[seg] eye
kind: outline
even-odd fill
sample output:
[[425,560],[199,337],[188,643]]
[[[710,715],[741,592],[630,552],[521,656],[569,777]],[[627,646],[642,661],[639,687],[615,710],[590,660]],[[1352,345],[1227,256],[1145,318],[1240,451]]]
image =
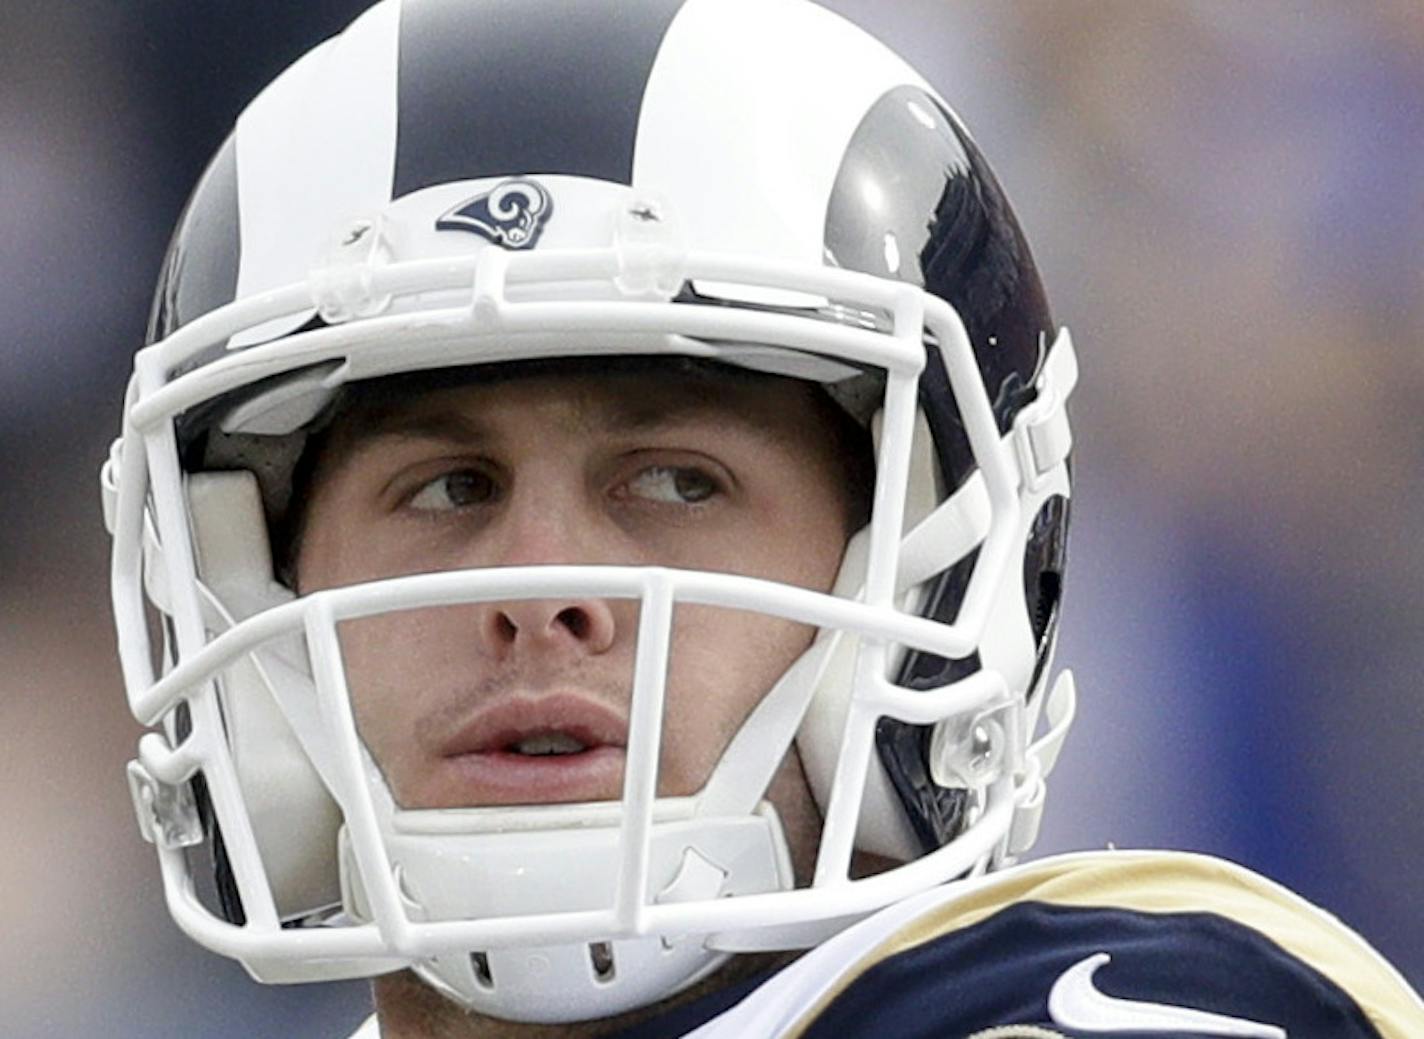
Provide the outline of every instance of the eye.
[[489,475],[474,469],[464,469],[443,474],[425,485],[410,499],[409,507],[421,511],[435,512],[453,510],[488,504],[495,499],[498,489],[495,482]]
[[639,472],[627,485],[627,493],[649,501],[671,504],[700,504],[715,496],[721,489],[717,480],[702,470],[694,468],[666,466],[654,466]]

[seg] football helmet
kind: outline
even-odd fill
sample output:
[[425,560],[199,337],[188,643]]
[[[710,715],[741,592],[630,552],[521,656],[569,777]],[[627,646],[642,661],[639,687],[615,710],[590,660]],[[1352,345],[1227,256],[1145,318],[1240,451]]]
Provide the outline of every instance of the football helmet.
[[[1030,250],[996,178],[948,105],[906,62],[848,22],[804,0],[385,0],[280,76],[242,115],[190,198],[161,274],[148,344],[137,353],[120,435],[102,472],[119,648],[131,710],[148,728],[128,773],[143,835],[156,845],[169,908],[184,932],[269,982],[368,976],[408,967],[461,1006],[520,1021],[582,1020],[652,1003],[704,977],[732,952],[808,947],[892,900],[1009,862],[1033,843],[1048,773],[1074,710],[1071,678],[1049,682],[1065,553],[1071,439],[1064,405],[1078,375],[1070,336],[1054,328]],[[613,356],[683,359],[813,381],[872,434],[876,460],[870,522],[849,541],[837,586],[826,594],[745,577],[644,566],[522,566],[428,573],[296,596],[272,544],[301,508],[292,488],[308,442],[352,384],[416,371],[476,373],[482,365]],[[415,811],[397,805],[353,722],[339,624],[417,607],[567,596],[636,599],[640,626],[621,802]],[[814,644],[759,701],[696,796],[658,797],[656,779],[672,615],[687,603],[757,612],[815,627]],[[824,817],[814,879],[798,885],[766,785],[793,745]],[[894,859],[896,867],[854,878],[856,849]]]

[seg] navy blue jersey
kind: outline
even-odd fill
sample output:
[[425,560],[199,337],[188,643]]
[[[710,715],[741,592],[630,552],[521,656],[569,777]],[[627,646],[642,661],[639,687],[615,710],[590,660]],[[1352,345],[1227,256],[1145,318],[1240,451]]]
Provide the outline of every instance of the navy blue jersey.
[[[1059,856],[941,887],[889,907],[829,940],[761,983],[741,983],[636,1026],[620,1039],[1147,1039],[1424,1039],[1424,1002],[1381,956],[1337,919],[1262,876],[1219,859],[1182,853],[1112,851]],[[379,1035],[372,1021],[360,1037]]]
[[944,887],[891,907],[815,949],[719,1015],[686,1034],[701,1039],[859,1039],[1165,1039],[1419,1039],[1424,1036],[1424,1004],[1401,976],[1353,931],[1295,894],[1247,870],[1209,857],[1178,853],[1116,851],[1062,856]]

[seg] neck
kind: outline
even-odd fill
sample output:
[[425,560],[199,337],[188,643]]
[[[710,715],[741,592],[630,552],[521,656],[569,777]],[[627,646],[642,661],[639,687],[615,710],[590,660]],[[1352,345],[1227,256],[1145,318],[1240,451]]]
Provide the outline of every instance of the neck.
[[413,973],[406,971],[374,979],[373,990],[382,1039],[587,1039],[614,1035],[641,1022],[754,975],[769,972],[789,962],[793,954],[736,956],[712,977],[657,1004],[612,1017],[595,1020],[557,1024],[532,1024],[491,1018],[463,1010],[421,982]]

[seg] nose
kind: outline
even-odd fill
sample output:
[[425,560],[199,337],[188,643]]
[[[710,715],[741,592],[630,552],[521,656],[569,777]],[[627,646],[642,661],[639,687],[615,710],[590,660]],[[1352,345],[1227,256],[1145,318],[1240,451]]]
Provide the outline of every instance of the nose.
[[573,657],[600,655],[612,647],[616,633],[616,623],[609,602],[601,599],[537,599],[491,603],[482,608],[478,624],[481,640],[496,659],[503,659],[517,652],[568,654]]
[[[517,484],[498,520],[478,545],[482,564],[502,567],[603,563],[617,555],[599,539],[600,519],[580,492],[581,482],[558,468],[547,471],[529,468]],[[619,629],[612,602],[597,598],[556,597],[552,598],[495,602],[483,606],[477,623],[481,640],[492,657],[502,660],[515,653],[574,657],[599,655],[611,649]]]

